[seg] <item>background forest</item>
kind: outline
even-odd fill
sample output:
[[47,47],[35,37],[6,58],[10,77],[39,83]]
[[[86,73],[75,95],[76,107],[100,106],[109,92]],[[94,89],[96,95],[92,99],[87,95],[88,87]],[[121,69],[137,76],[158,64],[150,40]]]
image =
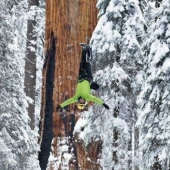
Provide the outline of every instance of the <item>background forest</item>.
[[[170,67],[170,0],[165,0],[161,1],[143,0],[98,0],[96,6],[99,11],[98,16],[99,20],[90,40],[93,52],[93,63],[94,80],[100,85],[100,89],[94,93],[111,106],[109,111],[97,105],[90,107],[88,112],[85,113],[86,121],[84,121],[84,116],[78,120],[75,127],[74,134],[79,133],[79,138],[83,140],[85,145],[93,141],[99,141],[102,143],[100,155],[97,155],[100,169],[107,170],[168,170],[170,166],[170,118],[169,114],[170,108],[170,79],[169,79]],[[0,170],[40,170],[38,155],[40,148],[38,143],[39,133],[39,125],[41,104],[42,72],[44,61],[45,10],[46,6],[43,0],[35,0],[31,1],[23,0],[14,1],[6,0],[0,0],[0,9],[0,73]],[[85,127],[84,132],[80,131],[81,126]],[[57,169],[60,162],[55,164]],[[51,154],[50,160],[54,159]],[[65,165],[65,169],[69,168]]]

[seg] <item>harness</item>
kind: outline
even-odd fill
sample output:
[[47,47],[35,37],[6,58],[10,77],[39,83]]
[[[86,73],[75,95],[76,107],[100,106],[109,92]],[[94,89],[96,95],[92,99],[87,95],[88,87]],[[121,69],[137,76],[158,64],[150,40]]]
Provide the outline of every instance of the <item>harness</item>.
[[89,81],[90,84],[92,80],[92,79],[87,77],[79,76],[78,75],[77,84],[83,82],[85,80]]

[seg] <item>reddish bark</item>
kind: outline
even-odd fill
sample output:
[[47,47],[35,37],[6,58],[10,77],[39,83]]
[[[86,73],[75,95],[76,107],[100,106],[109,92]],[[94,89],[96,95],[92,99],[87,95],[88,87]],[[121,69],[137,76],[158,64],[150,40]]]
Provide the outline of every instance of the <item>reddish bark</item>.
[[[74,109],[74,105],[67,106],[65,113],[65,117],[60,116],[58,112],[55,111],[56,107],[66,99],[74,95],[76,86],[79,66],[81,51],[80,42],[87,42],[91,37],[93,31],[97,23],[97,13],[96,4],[97,0],[92,1],[88,0],[63,0],[46,0],[46,24],[45,47],[45,53],[47,53],[52,46],[51,42],[51,34],[53,33],[56,40],[55,68],[53,95],[52,97],[53,101],[53,140],[52,144],[53,148],[52,151],[55,156],[59,156],[59,152],[60,142],[65,138],[66,144],[70,147],[75,147],[74,157],[70,160],[70,169],[77,169],[79,164],[82,169],[92,169],[94,170],[99,168],[96,162],[97,160],[97,156],[99,153],[99,145],[101,148],[100,142],[92,143],[89,145],[90,149],[84,147],[83,143],[75,143],[72,134],[75,123],[79,117],[77,113],[75,113]],[[44,109],[46,104],[46,77],[47,67],[44,67],[43,74],[44,79],[43,82],[42,97],[41,128],[41,133],[42,135],[44,130],[43,122],[46,113]],[[87,161],[87,157],[91,158],[94,161]],[[52,162],[50,169],[54,169]],[[41,135],[40,142],[44,136]],[[70,136],[70,139],[66,138]],[[60,165],[61,170],[62,165]]]

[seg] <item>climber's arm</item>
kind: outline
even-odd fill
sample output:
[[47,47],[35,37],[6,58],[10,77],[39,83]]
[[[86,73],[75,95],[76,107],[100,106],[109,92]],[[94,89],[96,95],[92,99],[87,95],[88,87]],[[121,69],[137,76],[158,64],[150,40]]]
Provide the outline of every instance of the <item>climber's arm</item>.
[[67,100],[61,104],[60,105],[62,108],[68,105],[76,102],[77,100],[76,96],[73,96],[73,97]]
[[92,101],[101,105],[104,103],[102,100],[92,95],[89,95],[87,99],[87,100]]
[[100,99],[92,95],[89,95],[87,99],[87,100],[92,101],[104,106],[106,109],[109,109],[109,106],[106,104]]

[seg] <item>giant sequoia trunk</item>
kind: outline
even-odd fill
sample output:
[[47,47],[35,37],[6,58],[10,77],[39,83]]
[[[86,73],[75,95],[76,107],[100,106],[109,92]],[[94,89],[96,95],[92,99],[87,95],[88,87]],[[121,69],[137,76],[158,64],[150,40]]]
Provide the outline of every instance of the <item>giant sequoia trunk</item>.
[[[83,142],[76,143],[73,134],[74,126],[79,116],[74,110],[74,105],[71,105],[65,108],[61,114],[55,111],[56,106],[68,98],[70,98],[75,92],[77,78],[81,53],[80,42],[88,42],[95,27],[97,22],[97,17],[96,0],[92,1],[88,0],[47,0],[46,5],[46,43],[45,47],[46,59],[43,74],[42,105],[41,113],[40,134],[41,151],[40,152],[39,157],[41,169],[46,169],[51,147],[52,151],[51,156],[55,159],[50,159],[48,169],[62,169],[69,165],[69,169],[79,169],[80,166],[83,169],[99,169],[97,163],[95,162],[97,158],[96,153],[99,149],[101,144],[97,143],[92,143],[85,149]],[[71,155],[69,158],[65,156],[67,153]],[[87,157],[91,158],[94,161],[89,161]],[[64,150],[63,148],[69,148]]]

